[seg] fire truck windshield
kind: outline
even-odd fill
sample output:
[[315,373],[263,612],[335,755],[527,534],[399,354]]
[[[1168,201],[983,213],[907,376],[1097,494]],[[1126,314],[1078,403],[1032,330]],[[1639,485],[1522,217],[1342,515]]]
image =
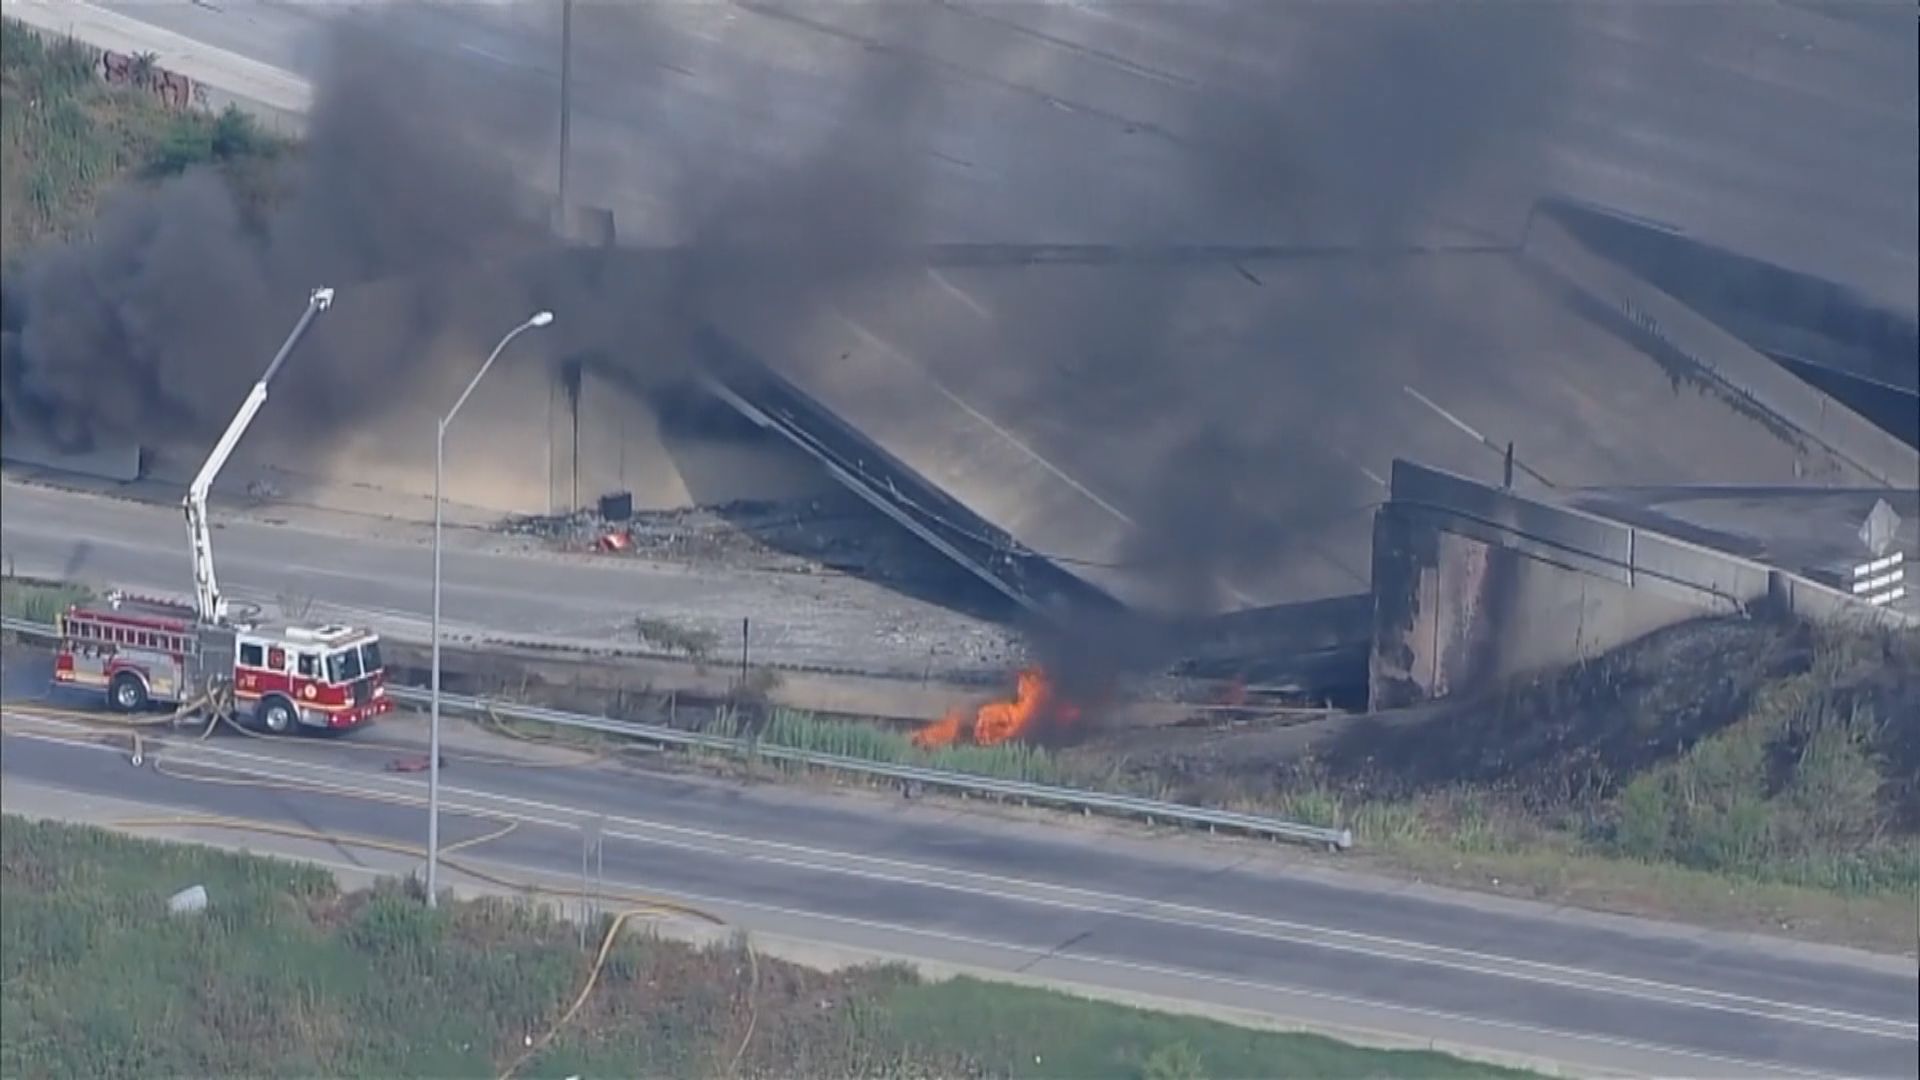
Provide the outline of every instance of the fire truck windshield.
[[362,671],[358,646],[331,654],[327,658],[327,673],[329,682],[337,684],[350,682],[361,677]]
[[382,670],[382,660],[378,640],[364,642],[328,655],[326,659],[326,675],[329,682],[335,684],[347,683]]

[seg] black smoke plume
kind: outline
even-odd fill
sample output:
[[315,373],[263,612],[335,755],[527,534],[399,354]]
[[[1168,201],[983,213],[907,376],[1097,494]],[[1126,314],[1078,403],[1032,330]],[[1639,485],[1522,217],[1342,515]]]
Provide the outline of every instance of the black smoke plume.
[[9,427],[32,432],[68,450],[85,450],[96,437],[202,444],[220,430],[317,285],[338,287],[341,307],[351,310],[357,285],[418,273],[426,283],[377,327],[327,334],[325,319],[287,376],[301,407],[275,411],[276,423],[323,433],[404,391],[410,358],[426,354],[442,327],[494,299],[451,284],[435,288],[432,278],[544,242],[547,212],[516,181],[504,151],[537,129],[527,117],[496,109],[484,112],[426,64],[357,24],[341,23],[333,30],[306,139],[275,172],[280,197],[258,207],[222,172],[210,166],[115,193],[87,239],[31,257],[5,282],[4,414]]
[[[462,290],[425,288],[402,322],[302,362],[351,396],[357,379],[405,377],[448,322],[494,311],[505,294],[562,309],[569,338],[644,376],[695,362],[694,329],[747,321],[790,349],[780,366],[826,372],[839,358],[807,332],[902,274],[922,274],[926,243],[1271,244],[1345,248],[1320,276],[1290,273],[1291,289],[1264,289],[1264,264],[1194,266],[1183,276],[1128,260],[1067,286],[1038,268],[1010,268],[1033,285],[997,314],[1003,350],[948,349],[937,339],[909,343],[930,370],[998,381],[1007,396],[1064,405],[1053,440],[1155,438],[1165,445],[1120,557],[1153,583],[1154,608],[1174,620],[1234,605],[1234,582],[1295,557],[1352,561],[1352,553],[1307,551],[1326,515],[1368,510],[1307,403],[1352,393],[1366,351],[1444,314],[1439,298],[1404,294],[1383,311],[1368,261],[1439,234],[1515,228],[1539,167],[1537,133],[1552,122],[1577,59],[1570,4],[1284,4],[1187,2],[1122,6],[1156,33],[1102,35],[1099,17],[1069,5],[938,2],[737,5],[619,4],[575,5],[577,94],[602,120],[577,126],[576,167],[584,201],[649,209],[618,226],[656,248],[605,259],[543,261],[473,302]],[[477,263],[540,232],[545,208],[513,172],[553,146],[552,84],[517,72],[454,78],[447,65],[367,32],[336,56],[285,204],[256,226],[234,208],[213,176],[194,176],[122,199],[91,243],[45,256],[8,286],[7,416],[79,441],[92,432],[147,433],[158,400],[217,427],[313,284]],[[1161,664],[1181,647],[1172,621],[1100,617],[1053,624],[1040,647],[1073,684]],[[1207,330],[1220,294],[1189,282],[1234,273],[1246,281],[1245,307],[1282,332],[1255,355],[1219,355]],[[1189,64],[1178,77],[1124,73],[1160,32],[1219,50],[1219,64]],[[1075,116],[1105,141],[1056,155],[1046,116]],[[1079,169],[1096,182],[1062,200],[1054,172]]]

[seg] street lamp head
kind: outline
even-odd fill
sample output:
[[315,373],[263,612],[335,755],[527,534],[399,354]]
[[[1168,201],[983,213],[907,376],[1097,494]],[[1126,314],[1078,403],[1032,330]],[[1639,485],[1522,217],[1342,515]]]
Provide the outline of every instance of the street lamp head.
[[543,310],[534,314],[528,321],[528,325],[536,328],[546,326],[553,322],[554,317],[551,311]]

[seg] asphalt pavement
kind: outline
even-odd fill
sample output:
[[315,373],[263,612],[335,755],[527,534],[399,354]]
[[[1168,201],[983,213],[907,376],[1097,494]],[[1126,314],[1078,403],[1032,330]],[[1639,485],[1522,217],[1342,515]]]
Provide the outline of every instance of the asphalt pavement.
[[[1920,992],[1911,963],[1454,894],[1342,873],[1328,861],[1250,844],[1150,841],[1084,823],[1025,824],[898,800],[752,787],[610,766],[533,768],[468,758],[448,768],[449,841],[481,834],[502,818],[522,823],[512,834],[463,853],[497,871],[549,878],[578,875],[581,825],[604,821],[607,882],[694,901],[744,925],[834,944],[1172,997],[1340,1029],[1360,1029],[1571,1064],[1583,1070],[1726,1077],[1805,1074],[1916,1076]],[[1600,48],[1577,70],[1595,95],[1547,138],[1557,188],[1686,226],[1732,247],[1849,282],[1911,308],[1915,279],[1912,36],[1885,43],[1859,24],[1768,4],[1758,16],[1670,5],[1586,5]],[[1245,222],[1142,214],[1178,170],[1179,143],[1153,135],[1196,110],[1164,96],[1218,93],[1216,82],[1258,77],[1261,34],[1228,48],[1214,19],[1168,20],[1169,6],[1047,5],[1000,18],[983,5],[946,5],[970,30],[917,59],[949,82],[951,123],[928,135],[928,154],[957,163],[936,175],[931,224],[944,239],[1116,241],[1174,229],[1190,240],[1236,238]],[[804,23],[749,5],[662,5],[702,69],[689,74],[615,55],[585,36],[576,133],[582,200],[616,207],[645,234],[679,155],[739,156],[742,169],[831,128],[832,71],[849,56],[909,46],[864,28]],[[403,722],[353,741],[176,743],[157,754],[172,773],[130,766],[121,748],[70,741],[76,732],[35,705],[9,706],[0,754],[7,803],[58,812],[105,800],[412,843],[422,835],[420,779],[383,771],[390,754],[419,748]],[[888,618],[803,582],[766,583],[633,564],[580,566],[461,545],[447,560],[450,623],[560,638],[601,636],[645,606],[734,626],[746,614],[766,631],[765,656],[829,664],[852,653],[917,666],[935,609]],[[425,548],[231,520],[215,537],[222,572],[243,599],[301,593],[390,629],[418,629],[428,608]],[[177,592],[189,578],[176,511],[8,485],[0,534],[15,571]],[[552,93],[554,28],[466,5],[410,8],[400,30],[510,98]],[[123,11],[277,66],[308,66],[318,17],[299,5],[116,4]],[[1510,205],[1465,201],[1474,228],[1501,221]],[[182,778],[193,773],[327,788],[324,792]]]
[[[519,828],[458,856],[497,875],[578,884],[584,827],[596,822],[604,839],[601,887],[680,899],[748,928],[863,953],[902,956],[1118,993],[1156,995],[1226,1012],[1593,1071],[1699,1076],[1797,1075],[1915,1076],[1917,986],[1910,960],[1683,928],[1380,881],[1340,871],[1337,861],[1264,844],[1150,836],[1124,826],[971,812],[874,793],[847,794],[710,779],[629,765],[581,763],[480,737],[464,728],[447,742],[444,843],[481,836],[512,820]],[[45,701],[8,706],[0,759],[9,809],[85,819],[98,803],[174,815],[207,815],[331,834],[331,860],[362,864],[354,838],[418,845],[424,832],[423,777],[386,771],[392,760],[421,751],[421,723],[407,716],[344,739],[149,738],[142,767],[131,766],[123,742],[88,736]],[[271,850],[272,837],[242,837],[253,850]]]
[[[765,173],[853,137],[836,123],[868,57],[885,53],[925,80],[936,118],[916,125],[915,146],[931,166],[919,177],[931,235],[947,240],[1127,242],[1148,239],[1248,242],[1265,223],[1229,212],[1227,199],[1186,200],[1195,147],[1219,119],[1257,102],[1313,153],[1289,169],[1366,190],[1432,166],[1435,133],[1464,132],[1482,159],[1525,168],[1465,176],[1434,216],[1458,234],[1515,236],[1531,199],[1549,191],[1614,207],[1751,255],[1834,280],[1911,314],[1920,277],[1913,237],[1920,224],[1920,60],[1909,12],[1880,4],[1554,5],[1554,26],[1530,27],[1518,6],[1496,13],[1395,2],[1342,13],[1321,5],[977,3],[943,0],[910,20],[888,19],[859,4],[649,4],[640,35],[611,4],[576,9],[575,180],[581,200],[622,210],[622,235],[669,235],[688,180]],[[514,111],[558,106],[559,4],[393,5],[383,26]],[[101,6],[259,62],[313,78],[321,71],[325,23],[357,5],[116,1]],[[1340,240],[1336,201],[1287,225]],[[1469,81],[1479,73],[1507,80],[1491,115]],[[1443,44],[1412,50],[1402,34]],[[1447,56],[1474,58],[1459,71]]]
[[[576,11],[571,180],[578,200],[615,209],[623,243],[683,240],[708,214],[748,216],[760,187],[776,221],[835,211],[821,190],[873,183],[859,223],[898,236],[986,243],[1516,244],[1537,196],[1587,199],[1910,306],[1915,285],[1916,66],[1912,44],[1815,10],[1763,4],[1707,12],[1687,5],[1489,5],[981,4],[949,0],[917,6],[834,4],[579,5]],[[995,528],[1133,606],[1236,609],[1351,595],[1365,589],[1368,513],[1396,456],[1493,480],[1503,442],[1561,485],[1842,482],[1742,406],[1678,390],[1674,375],[1494,255],[1357,270],[1306,261],[1160,273],[989,267],[819,287],[801,320],[749,288],[729,289],[728,331],[893,459]],[[488,141],[536,185],[554,176],[559,53],[556,4],[378,5],[379,30],[483,117]],[[367,16],[369,5],[107,3],[106,9],[257,63],[319,79],[329,25]],[[1228,513],[1285,555],[1235,560],[1201,603],[1185,573],[1169,586],[1150,550],[1189,515],[1181,499]],[[401,480],[392,457],[379,463],[383,482]],[[1224,478],[1196,494],[1193,475]]]
[[[548,555],[484,529],[449,529],[443,552],[443,622],[449,633],[599,648],[623,641],[635,645],[634,619],[649,618],[690,631],[707,630],[735,656],[743,619],[749,620],[751,662],[838,668],[922,678],[930,670],[979,673],[1007,668],[1007,634],[987,623],[849,576],[709,569],[632,559]],[[409,640],[426,640],[431,610],[431,532],[402,523],[324,515],[325,528],[273,523],[230,506],[216,506],[213,544],[217,571],[227,595],[276,616],[282,603],[313,603],[312,614],[348,619]],[[172,596],[189,595],[192,578],[184,524],[176,507],[7,481],[0,524],[0,556],[10,573]]]

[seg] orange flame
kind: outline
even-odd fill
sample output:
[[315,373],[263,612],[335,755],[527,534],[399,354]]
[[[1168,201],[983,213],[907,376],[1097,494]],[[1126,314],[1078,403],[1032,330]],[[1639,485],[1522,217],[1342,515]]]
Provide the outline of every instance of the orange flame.
[[1052,685],[1042,670],[1036,668],[1023,671],[1019,674],[1014,698],[1010,701],[998,701],[980,706],[970,717],[965,709],[956,708],[914,735],[914,743],[924,748],[947,746],[962,741],[988,746],[1030,736],[1042,721],[1070,722],[1078,718],[1079,711],[1075,706],[1057,699]]

